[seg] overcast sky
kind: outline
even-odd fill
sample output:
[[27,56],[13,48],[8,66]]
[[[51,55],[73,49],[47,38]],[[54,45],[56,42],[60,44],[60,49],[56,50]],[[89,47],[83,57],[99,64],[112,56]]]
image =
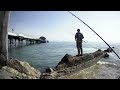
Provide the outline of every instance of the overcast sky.
[[[86,26],[81,22],[66,11],[11,11],[9,21],[8,31],[11,32],[13,27],[15,33],[19,33],[36,38],[38,38],[41,36],[45,36],[48,40],[53,41],[73,41],[75,40],[74,37],[75,34],[77,29],[79,28],[83,34],[85,38],[84,37],[84,41],[92,41],[96,42],[97,41],[102,42],[102,40],[96,35]],[[76,15],[85,22],[99,34],[105,41],[110,42],[120,42],[120,11],[70,11]]]

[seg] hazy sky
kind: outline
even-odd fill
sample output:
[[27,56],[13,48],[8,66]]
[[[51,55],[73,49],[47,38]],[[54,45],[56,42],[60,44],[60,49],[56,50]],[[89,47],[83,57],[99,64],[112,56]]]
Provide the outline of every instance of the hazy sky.
[[[9,21],[8,31],[11,32],[13,27],[15,33],[19,33],[36,38],[38,38],[41,36],[45,36],[48,40],[53,41],[53,40],[64,41],[73,41],[75,40],[74,37],[75,34],[77,29],[79,28],[83,34],[85,38],[84,37],[84,41],[97,41],[102,42],[102,40],[96,35],[86,26],[81,22],[66,11],[11,11]],[[105,41],[110,42],[120,42],[120,11],[70,11],[76,15],[85,22],[99,34]]]

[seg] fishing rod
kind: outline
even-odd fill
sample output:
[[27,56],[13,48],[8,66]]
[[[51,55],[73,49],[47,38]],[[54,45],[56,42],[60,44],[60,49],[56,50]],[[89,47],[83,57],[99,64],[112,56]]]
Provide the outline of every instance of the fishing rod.
[[73,14],[71,15],[75,17],[83,23],[89,28],[97,35],[105,42],[108,46],[116,55],[119,59],[120,59],[119,55],[115,52],[107,42],[97,33],[88,25],[84,22],[78,17],[74,14],[69,11],[67,11],[71,14]]

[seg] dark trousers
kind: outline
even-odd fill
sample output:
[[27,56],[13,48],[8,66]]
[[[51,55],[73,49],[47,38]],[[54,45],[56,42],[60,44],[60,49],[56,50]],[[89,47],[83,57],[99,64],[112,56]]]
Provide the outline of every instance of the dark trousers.
[[[82,48],[77,48],[78,52],[79,53],[77,54],[82,56],[83,55],[83,51]],[[80,54],[80,52],[81,52],[81,53]]]
[[[81,56],[83,55],[82,42],[76,42],[77,49],[78,51],[78,55],[82,55]],[[80,52],[81,52],[81,53],[80,54]]]

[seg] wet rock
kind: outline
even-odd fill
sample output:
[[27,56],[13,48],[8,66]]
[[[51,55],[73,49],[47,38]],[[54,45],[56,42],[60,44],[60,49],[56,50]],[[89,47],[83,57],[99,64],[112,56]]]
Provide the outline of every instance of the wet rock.
[[109,56],[108,52],[107,54],[106,52],[103,57],[106,58],[110,57]]
[[45,73],[47,72],[43,73],[42,74],[40,78],[41,79],[56,79],[57,75],[58,75],[56,71],[51,72],[53,73]]
[[109,53],[114,51],[112,49],[116,47],[111,47],[110,49],[110,47],[108,49],[104,50],[104,52],[108,52]]
[[45,73],[47,74],[43,74],[40,78],[41,79],[53,79],[53,77],[49,74]]
[[103,51],[100,49],[98,49],[98,51]]
[[48,73],[50,73],[54,71],[52,68],[47,68],[46,71]]

